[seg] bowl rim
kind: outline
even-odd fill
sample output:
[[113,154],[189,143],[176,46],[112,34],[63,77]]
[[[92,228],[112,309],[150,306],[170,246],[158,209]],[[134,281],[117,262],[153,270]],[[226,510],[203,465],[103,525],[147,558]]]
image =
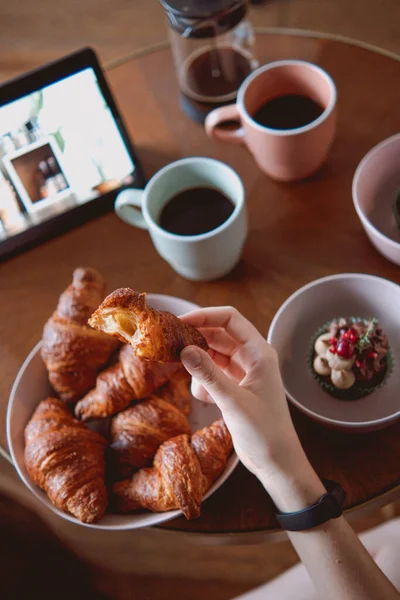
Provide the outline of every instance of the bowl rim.
[[383,148],[388,145],[399,142],[400,144],[400,133],[398,133],[385,139],[370,149],[364,156],[359,163],[354,173],[352,184],[352,197],[354,206],[358,216],[364,227],[368,229],[382,241],[388,244],[395,249],[400,250],[400,243],[387,236],[378,229],[369,219],[361,208],[358,192],[358,185],[363,171],[373,156]]
[[[12,386],[8,397],[6,415],[6,437],[9,450],[13,465],[19,477],[28,489],[40,503],[53,513],[78,526],[82,526],[93,529],[99,529],[107,531],[118,531],[140,529],[151,527],[156,527],[166,522],[184,515],[179,508],[171,511],[153,513],[149,512],[149,515],[159,516],[160,518],[157,522],[149,524],[144,524],[126,523],[114,525],[110,524],[102,524],[101,520],[97,523],[85,523],[80,521],[75,517],[59,509],[51,503],[44,491],[35,485],[21,470],[14,451],[11,433],[11,423],[12,411],[14,407],[14,398],[20,382],[29,364],[36,356],[39,352],[43,341],[39,340],[25,358],[19,369]],[[224,471],[215,481],[207,492],[203,495],[202,502],[206,500],[216,492],[231,476],[239,463],[239,458],[234,449],[228,460],[227,465]],[[152,293],[146,293],[148,299],[176,300],[183,301],[191,305],[190,310],[196,310],[201,307],[195,303],[187,299],[164,294]],[[229,469],[228,475],[225,472]],[[124,516],[129,517],[129,513]]]
[[[272,344],[272,340],[277,324],[287,307],[295,300],[304,293],[313,288],[335,280],[358,279],[378,281],[388,284],[396,288],[400,288],[398,284],[388,279],[378,276],[361,273],[344,273],[326,276],[315,280],[301,287],[288,297],[279,308],[275,314],[271,323],[267,336],[268,343]],[[352,422],[335,419],[317,413],[300,403],[287,389],[283,380],[285,392],[290,401],[300,410],[313,419],[323,423],[349,429],[360,429],[369,428],[391,422],[400,416],[400,409],[392,415],[367,421],[356,421]]]

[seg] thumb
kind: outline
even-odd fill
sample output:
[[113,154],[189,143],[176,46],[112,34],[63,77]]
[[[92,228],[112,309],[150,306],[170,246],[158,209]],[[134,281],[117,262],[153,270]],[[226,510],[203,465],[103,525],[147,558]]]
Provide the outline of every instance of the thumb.
[[182,350],[180,357],[183,364],[186,369],[204,388],[221,409],[231,406],[234,397],[238,392],[238,387],[214,362],[206,352],[195,346],[188,346]]

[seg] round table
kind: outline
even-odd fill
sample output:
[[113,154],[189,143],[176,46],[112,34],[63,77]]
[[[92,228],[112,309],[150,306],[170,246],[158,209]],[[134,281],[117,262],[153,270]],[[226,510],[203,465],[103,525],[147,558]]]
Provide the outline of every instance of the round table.
[[[400,130],[400,88],[396,83],[400,78],[400,63],[396,59],[355,44],[310,35],[258,31],[256,51],[261,63],[284,58],[304,59],[318,64],[331,74],[338,88],[338,132],[327,162],[319,173],[301,182],[286,185],[272,181],[259,170],[246,148],[212,143],[206,136],[201,126],[189,120],[179,109],[178,90],[170,50],[166,45],[159,46],[156,51],[140,53],[108,70],[107,76],[148,177],[167,163],[184,156],[205,155],[224,161],[238,172],[245,185],[248,206],[250,233],[241,262],[228,277],[213,283],[195,283],[182,279],[158,256],[146,232],[129,227],[111,213],[0,264],[0,311],[1,317],[0,442],[5,445],[5,411],[11,385],[24,358],[40,337],[43,325],[55,307],[58,296],[70,281],[73,269],[79,265],[92,265],[103,273],[111,290],[121,286],[182,297],[202,305],[234,305],[266,335],[273,315],[285,299],[301,286],[319,277],[339,272],[368,272],[400,283],[400,271],[376,252],[365,236],[352,205],[351,184],[354,171],[361,158],[375,144]],[[387,429],[364,435],[347,435],[326,430],[293,409],[293,419],[308,457],[321,477],[338,480],[347,491],[346,509],[359,510],[361,506],[382,504],[400,495],[400,421]],[[202,517],[188,522],[183,517],[166,523],[163,528],[170,530],[214,534],[242,534],[242,540],[251,541],[276,529],[271,502],[261,484],[240,464],[229,480],[203,506]],[[240,535],[224,537],[237,543]]]

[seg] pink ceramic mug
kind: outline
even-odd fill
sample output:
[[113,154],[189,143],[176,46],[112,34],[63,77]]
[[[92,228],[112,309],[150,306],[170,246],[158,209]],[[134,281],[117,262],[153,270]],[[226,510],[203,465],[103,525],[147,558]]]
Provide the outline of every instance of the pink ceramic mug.
[[[206,133],[209,137],[218,141],[239,144],[245,143],[253,155],[259,167],[272,178],[283,181],[292,181],[304,178],[316,171],[324,162],[334,137],[336,126],[336,87],[330,76],[318,66],[307,62],[295,60],[284,60],[270,63],[254,71],[242,84],[238,92],[236,104],[217,108],[208,115],[205,122]],[[262,105],[269,100],[277,97],[292,94],[306,96],[319,104],[324,110],[318,118],[304,126],[293,129],[273,129],[259,124],[252,117]],[[234,120],[239,121],[241,126],[232,132],[217,126],[221,123]]]

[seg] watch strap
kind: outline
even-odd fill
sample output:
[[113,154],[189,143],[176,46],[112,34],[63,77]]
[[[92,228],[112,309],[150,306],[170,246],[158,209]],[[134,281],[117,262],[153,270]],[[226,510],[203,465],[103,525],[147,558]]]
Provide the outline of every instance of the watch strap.
[[302,531],[311,529],[328,521],[328,520],[337,518],[341,516],[343,512],[343,507],[346,496],[345,492],[338,482],[330,480],[322,480],[327,492],[313,505],[299,511],[288,513],[277,512],[276,517],[282,528],[288,531]]

